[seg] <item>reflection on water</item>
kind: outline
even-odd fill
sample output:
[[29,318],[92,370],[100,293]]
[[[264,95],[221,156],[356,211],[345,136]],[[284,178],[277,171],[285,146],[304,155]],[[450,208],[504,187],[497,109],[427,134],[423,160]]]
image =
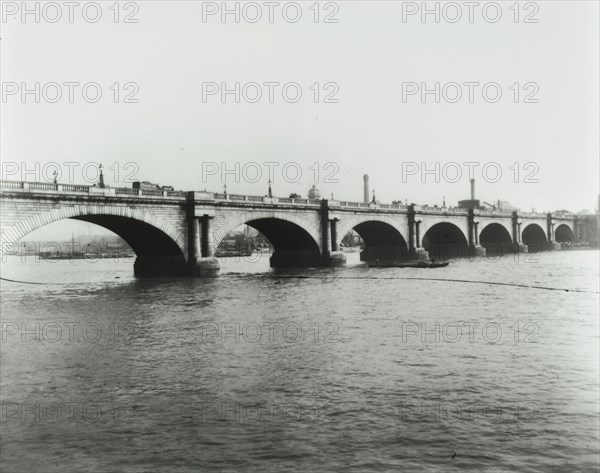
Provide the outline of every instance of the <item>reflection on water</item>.
[[349,267],[288,272],[268,270],[268,257],[222,261],[222,276],[215,279],[133,279],[131,261],[21,262],[15,258],[2,265],[3,278],[42,283],[33,285],[2,281],[1,321],[2,470],[14,472],[115,471],[399,471],[593,471],[598,463],[598,295],[503,286],[400,279],[407,277],[485,281],[598,291],[598,251],[568,251],[536,255],[536,259],[457,260],[444,269],[369,269],[359,264],[358,254],[349,254]]

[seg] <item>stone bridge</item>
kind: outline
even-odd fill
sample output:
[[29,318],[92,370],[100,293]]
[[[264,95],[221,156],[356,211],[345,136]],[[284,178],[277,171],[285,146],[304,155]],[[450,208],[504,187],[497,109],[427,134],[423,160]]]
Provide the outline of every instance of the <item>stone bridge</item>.
[[186,192],[12,181],[0,181],[0,242],[3,255],[17,254],[19,243],[26,235],[43,226],[64,219],[77,219],[102,226],[121,236],[136,253],[135,274],[142,276],[188,275],[199,276],[216,274],[219,266],[213,252],[230,231],[245,223],[264,234],[275,248],[270,261],[272,267],[342,265],[346,259],[340,251],[341,240],[352,228],[364,239],[365,247],[361,254],[361,260],[382,262],[428,258],[471,257],[492,254],[560,249],[560,242],[577,241],[582,236],[581,223],[575,215],[563,215],[455,208],[443,208],[414,205],[399,205],[238,195],[191,191]]

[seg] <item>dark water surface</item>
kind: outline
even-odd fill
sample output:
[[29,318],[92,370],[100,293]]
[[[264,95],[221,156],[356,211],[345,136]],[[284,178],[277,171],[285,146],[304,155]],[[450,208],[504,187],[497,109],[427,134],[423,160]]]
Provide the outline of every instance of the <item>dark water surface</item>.
[[[2,399],[1,471],[11,472],[361,471],[598,471],[599,385],[598,251],[566,251],[541,254],[527,261],[506,257],[499,260],[457,260],[445,269],[369,269],[361,266],[282,273],[269,271],[266,255],[257,262],[227,260],[219,279],[133,279],[131,261],[22,262],[15,258],[2,265],[2,278],[46,283],[30,285],[2,281],[0,387]],[[473,280],[585,290],[593,293],[570,292],[507,286],[399,279],[409,277]],[[307,278],[284,278],[290,274]]]

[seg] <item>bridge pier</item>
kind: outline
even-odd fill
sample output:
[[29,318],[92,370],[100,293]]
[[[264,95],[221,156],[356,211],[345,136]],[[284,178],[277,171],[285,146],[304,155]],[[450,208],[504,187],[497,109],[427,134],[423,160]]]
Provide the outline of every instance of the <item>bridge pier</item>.
[[345,266],[347,260],[345,254],[341,252],[337,241],[337,225],[340,219],[334,218],[329,221],[330,229],[331,251],[329,254],[324,254],[323,261],[323,266],[334,267],[341,267]]
[[513,253],[528,253],[529,251],[527,245],[524,244],[520,242],[518,243],[513,243],[512,248]]
[[330,253],[329,257],[324,258],[324,266],[333,267],[343,267],[346,265],[347,259],[344,253],[340,251],[335,251]]
[[519,216],[518,211],[513,211],[511,220],[512,228],[512,252],[516,254],[519,253],[528,253],[529,251],[528,246],[524,244],[521,240],[521,230],[522,222]]
[[218,275],[220,269],[220,265],[218,261],[214,256],[214,247],[212,243],[212,234],[210,230],[212,215],[206,214],[196,215],[195,200],[195,193],[191,192],[187,194],[188,209],[187,207],[188,230],[188,251],[187,270],[186,275],[196,277],[213,277]]
[[220,270],[220,265],[218,259],[214,257],[208,257],[204,258],[200,258],[190,264],[188,262],[188,271],[187,275],[191,276],[200,277],[213,277],[217,276]]
[[407,259],[410,260],[425,261],[430,259],[429,252],[421,246],[421,232],[420,225],[423,220],[417,219],[415,205],[411,204],[408,208],[407,218],[408,220],[408,250]]
[[548,241],[545,247],[545,251],[557,251],[563,249],[560,243],[556,242],[555,237],[555,222],[552,213],[547,213],[547,229]]
[[422,247],[418,247],[413,250],[414,251],[409,251],[409,255],[408,259],[411,260],[424,261],[428,261],[430,258],[429,252]]
[[468,254],[469,258],[482,257],[486,256],[486,250],[480,245],[479,238],[479,233],[478,228],[480,223],[478,219],[480,213],[471,207],[468,211]]
[[486,255],[486,249],[482,246],[478,244],[471,244],[473,245],[469,245],[469,256],[470,258],[481,257],[485,257]]

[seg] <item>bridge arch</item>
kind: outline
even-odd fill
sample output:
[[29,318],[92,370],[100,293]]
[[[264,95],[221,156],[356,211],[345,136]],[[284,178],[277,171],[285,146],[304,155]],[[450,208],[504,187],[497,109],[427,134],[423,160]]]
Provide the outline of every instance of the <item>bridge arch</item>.
[[490,222],[482,229],[479,235],[479,244],[486,249],[486,255],[494,257],[495,256],[500,256],[512,249],[512,238],[510,233],[506,226],[496,222]]
[[542,227],[536,223],[530,223],[524,227],[520,235],[522,235],[521,240],[528,248],[528,253],[535,253],[543,250],[546,248],[547,240],[546,233]]
[[408,259],[408,246],[406,241],[398,229],[394,226],[388,223],[376,220],[370,220],[361,222],[353,228],[360,236],[364,242],[365,247],[361,253],[361,260],[366,261],[393,261]]
[[274,252],[271,258],[271,266],[277,267],[294,266],[320,266],[322,252],[317,224],[320,215],[315,212],[315,221],[311,222],[287,213],[262,211],[247,211],[232,219],[229,214],[223,222],[217,222],[216,228],[212,233],[212,246],[215,251],[228,233],[244,224],[256,229],[264,235],[274,247]]
[[361,254],[361,260],[366,261],[382,261],[391,260],[396,261],[408,258],[408,245],[403,233],[408,231],[400,224],[405,220],[392,219],[385,216],[379,216],[375,217],[366,215],[355,216],[354,218],[348,218],[342,215],[338,226],[337,237],[337,247],[339,248],[342,240],[347,235],[350,230],[356,231],[360,236],[364,242],[365,246]]
[[[407,245],[406,240],[404,235],[408,235],[408,227],[405,223],[406,218],[393,218],[383,215],[379,215],[375,217],[367,215],[347,216],[343,214],[335,214],[331,213],[330,217],[338,217],[340,220],[337,227],[337,242],[338,246],[349,231],[354,229],[364,240],[365,236],[370,237],[366,234],[371,230],[378,228],[384,231],[385,235],[381,238],[388,238],[393,235],[393,243]],[[362,234],[356,229],[361,225]],[[371,238],[372,243],[376,243],[375,239]]]
[[391,246],[397,246],[406,250],[408,249],[406,241],[400,231],[394,226],[386,222],[375,220],[368,220],[360,223],[353,227],[353,228],[361,237],[367,246],[376,246],[380,247]]
[[125,240],[136,254],[137,258],[134,266],[136,274],[173,275],[185,274],[187,245],[185,232],[179,230],[152,213],[144,210],[124,206],[106,205],[101,206],[95,205],[79,204],[70,206],[64,206],[30,216],[3,231],[2,236],[3,247],[16,244],[30,233],[52,223],[67,219],[71,219],[89,222],[103,227],[118,235]]
[[469,255],[468,250],[468,240],[464,232],[455,224],[448,222],[440,222],[431,226],[422,237],[422,245],[432,258],[439,259],[446,259],[454,257],[465,257]]
[[567,242],[571,243],[575,241],[575,236],[574,232],[570,227],[570,226],[564,223],[562,223],[555,229],[554,233],[555,237],[555,241],[560,243]]

